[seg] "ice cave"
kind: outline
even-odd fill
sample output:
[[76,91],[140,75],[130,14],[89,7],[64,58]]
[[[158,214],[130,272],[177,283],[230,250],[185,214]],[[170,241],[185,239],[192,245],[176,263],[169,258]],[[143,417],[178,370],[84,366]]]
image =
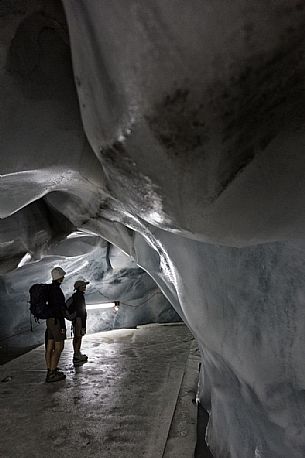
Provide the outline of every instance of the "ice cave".
[[[198,403],[210,414],[204,438],[214,458],[305,458],[305,196],[305,37],[305,0],[145,0],[0,0],[0,213],[0,353],[3,362],[44,342],[44,327],[29,330],[28,290],[32,283],[48,283],[51,269],[59,264],[67,273],[62,289],[69,291],[78,276],[88,279],[87,304],[111,304],[92,311],[88,319],[89,339],[96,333],[135,328],[148,323],[184,323],[196,340],[200,354]],[[157,351],[170,351],[174,360],[182,349],[174,333],[178,326],[169,329],[170,339]],[[2,457],[54,456],[45,451],[30,455],[25,452],[0,452]],[[115,456],[156,458],[166,455],[122,453]],[[0,411],[3,420],[9,411],[2,397]],[[6,398],[10,397],[8,382],[0,386]],[[89,432],[82,439],[90,445]],[[181,452],[171,458],[187,457]],[[159,365],[157,352],[153,363]],[[103,457],[114,456],[104,451]]]

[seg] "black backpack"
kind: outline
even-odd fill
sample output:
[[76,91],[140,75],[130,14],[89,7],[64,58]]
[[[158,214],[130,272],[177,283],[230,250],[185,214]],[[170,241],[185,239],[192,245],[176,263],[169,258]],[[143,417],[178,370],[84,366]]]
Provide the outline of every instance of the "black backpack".
[[76,317],[76,313],[74,301],[73,295],[66,300],[66,305],[65,318],[70,321],[73,321]]
[[50,313],[47,302],[48,302],[49,286],[48,284],[33,284],[29,290],[30,296],[30,310],[31,314],[35,317],[35,321],[37,322],[41,319],[46,319],[50,317]]

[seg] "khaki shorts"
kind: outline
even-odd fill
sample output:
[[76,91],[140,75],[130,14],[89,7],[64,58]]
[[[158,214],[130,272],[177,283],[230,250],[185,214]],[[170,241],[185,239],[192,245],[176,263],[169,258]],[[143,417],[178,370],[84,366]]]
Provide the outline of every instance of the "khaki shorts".
[[47,339],[50,340],[55,340],[55,342],[57,342],[62,341],[66,339],[66,329],[64,333],[61,332],[62,327],[61,329],[60,320],[58,319],[52,318],[48,318],[46,323],[47,325]]
[[74,336],[78,338],[84,336],[86,332],[86,329],[84,328],[82,328],[82,320],[80,317],[76,317],[74,321],[73,322],[73,330]]

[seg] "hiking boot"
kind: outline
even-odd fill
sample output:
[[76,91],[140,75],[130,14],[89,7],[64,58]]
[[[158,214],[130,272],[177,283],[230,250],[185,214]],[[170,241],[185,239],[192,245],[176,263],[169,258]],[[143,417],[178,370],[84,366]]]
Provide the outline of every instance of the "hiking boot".
[[59,381],[66,379],[66,375],[62,372],[58,371],[54,370],[56,371],[49,371],[46,377],[46,378],[45,382],[47,383]]
[[[56,367],[54,371],[55,373],[64,374],[64,373],[60,368]],[[52,372],[52,370],[51,369],[47,369],[47,374],[46,379]]]
[[79,363],[80,362],[86,362],[88,360],[88,356],[84,354],[80,353],[76,354],[74,354],[73,358],[73,362]]
[[62,375],[64,375],[64,373],[61,369],[57,367],[55,370],[55,373]]

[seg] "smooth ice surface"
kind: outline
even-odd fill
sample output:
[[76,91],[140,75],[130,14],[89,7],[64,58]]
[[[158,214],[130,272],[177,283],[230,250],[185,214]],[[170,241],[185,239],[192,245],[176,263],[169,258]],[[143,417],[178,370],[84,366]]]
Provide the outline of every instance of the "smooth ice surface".
[[303,30],[305,22],[304,2],[297,0],[270,0],[255,4],[250,0],[219,1],[215,2],[196,0],[189,2],[155,0],[142,7],[138,1],[122,2],[64,0],[70,34],[74,71],[84,127],[91,145],[102,165],[108,187],[124,206],[152,225],[177,231],[202,240],[236,246],[301,236],[305,226],[302,192],[304,188],[304,97],[303,82],[305,71]]
[[[60,365],[67,373],[67,380],[45,385],[44,348],[40,347],[0,368],[0,449],[2,458],[26,458],[63,456],[80,458],[84,456],[109,458],[121,456],[125,458],[146,457],[162,458],[180,390],[185,375],[192,380],[191,390],[197,389],[195,381],[198,376],[198,367],[188,368],[188,358],[194,341],[192,336],[184,325],[144,327],[134,330],[122,330],[93,334],[84,338],[84,349],[89,357],[89,362],[75,369],[72,364],[71,340],[67,342]],[[196,408],[192,402],[193,395],[186,397],[191,413],[186,421],[181,415],[174,419],[177,426],[180,417],[180,430],[183,436],[180,440],[180,450],[185,458],[191,458],[194,452],[196,423],[190,417],[196,418]],[[174,458],[175,454],[165,455]]]
[[[62,261],[66,265],[75,247],[76,270],[88,259],[87,253],[64,238],[78,229],[97,239],[102,237],[121,249],[151,276],[197,338],[202,357],[200,402],[211,412],[207,438],[216,458],[301,458],[305,456],[304,411],[304,318],[305,138],[304,48],[305,0],[164,1],[112,0],[68,0],[51,2],[6,0],[0,7],[0,150],[3,157],[0,170],[0,221],[1,293],[11,300],[1,304],[1,322],[9,329],[25,318],[18,302],[18,287],[33,280],[32,264]],[[133,274],[120,282],[121,292],[143,298],[150,290],[149,279],[139,286]],[[47,249],[61,240],[62,246],[53,260]],[[18,265],[28,252],[32,260],[17,270]],[[126,326],[131,316],[127,313],[121,317]]]

